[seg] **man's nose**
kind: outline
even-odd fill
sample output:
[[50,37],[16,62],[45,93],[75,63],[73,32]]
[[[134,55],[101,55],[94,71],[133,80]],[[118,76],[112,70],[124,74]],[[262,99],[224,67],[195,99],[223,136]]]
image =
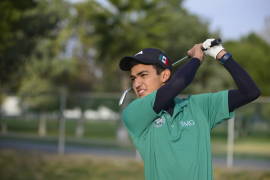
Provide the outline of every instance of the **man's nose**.
[[135,89],[136,89],[140,87],[142,83],[143,82],[139,79],[141,78],[136,78],[133,83],[134,90]]

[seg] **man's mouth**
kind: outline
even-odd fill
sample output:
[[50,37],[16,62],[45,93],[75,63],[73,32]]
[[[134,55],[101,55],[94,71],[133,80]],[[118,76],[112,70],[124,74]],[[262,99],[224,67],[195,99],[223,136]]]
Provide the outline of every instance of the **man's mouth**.
[[137,91],[139,96],[142,96],[144,94],[145,90],[144,89],[140,89]]

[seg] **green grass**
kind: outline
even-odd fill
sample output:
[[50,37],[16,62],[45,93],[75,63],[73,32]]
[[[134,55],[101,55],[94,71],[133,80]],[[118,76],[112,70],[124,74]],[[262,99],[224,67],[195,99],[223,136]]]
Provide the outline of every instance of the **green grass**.
[[227,169],[215,168],[214,171],[214,179],[217,180],[270,180],[270,171],[254,170],[248,169],[250,170],[236,169]]
[[[75,137],[76,124],[76,120],[66,120],[66,136],[67,144],[71,144],[78,145],[111,147],[118,148],[119,146],[116,140],[116,133],[119,122],[115,121],[85,121],[84,126],[85,132],[83,138],[80,139]],[[41,137],[37,136],[38,126],[38,119],[7,119],[6,122],[8,127],[8,131],[15,134],[15,136],[5,136],[0,137],[5,139],[10,138],[19,139],[23,139],[41,143],[57,143],[58,139],[58,121],[55,119],[51,119],[47,121],[47,134],[45,137]],[[253,158],[266,159],[270,160],[270,143],[268,134],[260,135],[242,138],[238,138],[235,140],[234,155],[240,158],[244,157]],[[226,129],[222,126],[218,126],[220,127],[215,128],[212,134],[212,150],[214,156],[226,156],[227,146],[226,133]],[[133,148],[132,145],[127,148]]]
[[[234,146],[234,156],[240,158],[250,158],[265,159],[270,160],[270,143],[269,138],[265,137],[244,137],[246,138],[241,138],[235,139]],[[227,142],[226,138],[214,138],[213,136],[212,141],[212,149],[213,155],[218,156],[226,156],[227,150]]]
[[[115,139],[117,127],[117,121],[85,121],[84,124],[84,131],[85,129],[84,136],[86,138],[90,138],[111,139]],[[9,132],[18,133],[22,133],[30,135],[36,135],[38,132],[38,120],[36,119],[7,119],[9,120],[5,120]],[[58,134],[58,120],[54,119],[49,119],[51,120],[47,120],[47,136],[57,136]],[[66,125],[66,135],[70,137],[74,137],[75,136],[76,126],[77,125],[75,120],[66,120],[65,127]]]
[[[26,152],[7,150],[0,150],[0,179],[3,180],[63,180],[61,179],[70,180],[144,180],[143,169],[143,163],[132,159],[107,157],[108,158],[101,157],[97,157],[86,155],[66,155],[62,156],[50,154],[41,154],[33,152]],[[266,171],[237,169],[232,169],[214,168],[214,174],[215,180],[270,180],[270,170]]]
[[33,153],[9,151],[0,151],[0,179],[3,180],[63,180],[61,179],[70,180],[91,180],[134,180],[143,179],[143,164],[133,160],[128,159],[114,158],[99,158],[91,156],[81,155],[67,155],[63,156],[53,155],[42,155],[37,153]]

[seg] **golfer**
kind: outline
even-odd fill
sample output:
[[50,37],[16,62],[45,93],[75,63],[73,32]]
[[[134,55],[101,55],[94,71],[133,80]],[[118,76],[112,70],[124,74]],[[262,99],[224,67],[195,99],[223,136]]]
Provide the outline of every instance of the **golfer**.
[[[187,53],[191,58],[188,62],[179,68],[172,75],[172,66],[169,57],[163,52],[158,49],[152,48],[148,48],[144,49],[133,56],[128,56],[121,59],[119,66],[124,71],[129,71],[133,90],[138,98],[129,104],[123,111],[122,116],[125,125],[132,139],[144,162],[144,171],[146,180],[209,180],[213,179],[210,134],[212,129],[218,124],[233,117],[233,111],[238,108],[254,100],[259,97],[260,91],[254,82],[245,70],[233,59],[232,55],[225,50],[221,44],[213,47],[209,45],[213,39],[208,39],[203,43],[194,45]],[[191,95],[186,98],[181,98],[177,97],[192,81],[198,69],[202,63],[205,55],[213,56],[230,74],[234,80],[238,88],[211,93]],[[202,51],[203,47],[207,51]]]

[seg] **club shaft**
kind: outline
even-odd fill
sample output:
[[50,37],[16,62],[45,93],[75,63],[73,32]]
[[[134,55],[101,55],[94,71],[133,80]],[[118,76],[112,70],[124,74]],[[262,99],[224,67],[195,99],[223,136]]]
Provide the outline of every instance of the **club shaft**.
[[[221,42],[222,42],[220,38],[216,39],[211,42],[210,48],[211,47],[221,44]],[[174,66],[179,63],[189,58],[189,56],[185,55],[187,56],[185,56],[182,58],[176,61],[171,65]],[[203,48],[202,48],[203,51],[207,50]]]
[[131,88],[129,88],[125,90],[122,95],[119,101],[119,105],[120,107],[123,103],[126,96],[129,91],[131,91]]
[[184,57],[178,60],[171,65],[174,66],[179,63],[187,59],[189,56],[184,56]]

